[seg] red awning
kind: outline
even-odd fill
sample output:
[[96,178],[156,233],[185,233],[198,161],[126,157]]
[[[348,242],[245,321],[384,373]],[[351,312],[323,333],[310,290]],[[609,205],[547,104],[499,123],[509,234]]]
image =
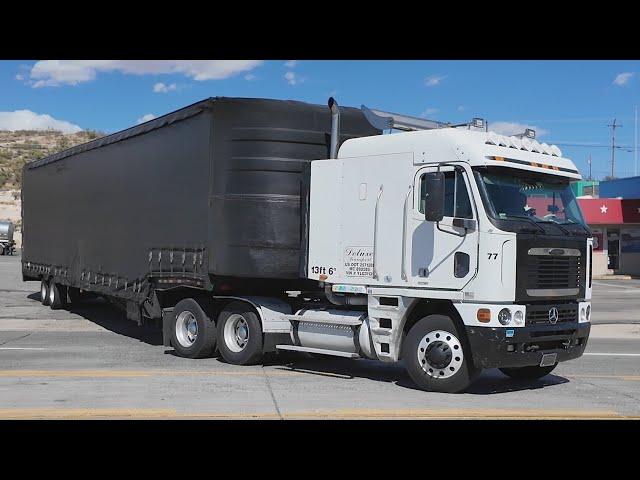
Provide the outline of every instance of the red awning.
[[586,222],[588,225],[601,224],[640,223],[640,199],[622,199],[600,198],[598,199],[578,199],[579,204]]

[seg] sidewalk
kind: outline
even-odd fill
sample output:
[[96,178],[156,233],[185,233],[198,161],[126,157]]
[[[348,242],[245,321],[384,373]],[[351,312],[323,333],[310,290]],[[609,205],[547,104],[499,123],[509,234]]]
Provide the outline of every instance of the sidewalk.
[[592,324],[590,334],[590,338],[622,339],[640,339],[640,324]]
[[625,280],[640,279],[640,277],[639,276],[635,276],[620,274],[612,274],[608,275],[594,275],[592,278],[595,280]]

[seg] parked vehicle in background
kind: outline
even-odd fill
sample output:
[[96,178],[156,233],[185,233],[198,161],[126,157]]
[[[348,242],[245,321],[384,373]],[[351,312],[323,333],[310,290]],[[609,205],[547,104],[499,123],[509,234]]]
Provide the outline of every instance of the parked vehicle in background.
[[14,226],[12,222],[8,221],[0,221],[0,255],[13,255],[15,252],[14,230]]
[[[420,389],[457,393],[467,388],[484,368],[498,367],[509,377],[535,379],[550,373],[559,362],[580,357],[586,347],[590,326],[592,240],[568,183],[581,177],[573,163],[556,147],[538,143],[527,134],[508,137],[485,131],[484,121],[455,125],[370,110],[339,107],[332,98],[328,107],[291,101],[213,97],[151,121],[25,165],[23,176],[23,280],[41,280],[41,301],[55,309],[77,300],[83,292],[101,295],[123,308],[132,321],[161,321],[165,345],[171,345],[180,356],[195,358],[219,353],[230,364],[258,363],[265,352],[284,350],[403,363]],[[382,135],[386,129],[402,132]]]

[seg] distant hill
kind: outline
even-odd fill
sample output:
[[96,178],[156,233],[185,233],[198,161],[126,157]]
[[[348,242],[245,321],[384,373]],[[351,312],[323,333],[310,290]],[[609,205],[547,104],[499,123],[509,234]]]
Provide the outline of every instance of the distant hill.
[[95,131],[83,131],[71,134],[64,134],[60,131],[50,130],[41,131],[37,130],[7,131],[0,130],[0,220],[11,220],[16,226],[14,237],[19,248],[21,244],[21,213],[20,196],[22,168],[27,163],[66,149],[79,144],[87,142],[105,135],[104,133]]
[[50,130],[36,130],[4,131],[0,130],[0,190],[12,190],[21,188],[21,175],[23,166],[27,163],[66,149],[79,144],[87,142],[105,135],[104,133],[95,131],[83,131],[71,134],[64,134],[60,131]]

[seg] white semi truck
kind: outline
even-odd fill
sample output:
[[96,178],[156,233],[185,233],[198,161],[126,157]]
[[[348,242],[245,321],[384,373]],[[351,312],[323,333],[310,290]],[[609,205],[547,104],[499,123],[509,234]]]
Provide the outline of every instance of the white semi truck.
[[[489,132],[478,118],[466,125],[452,125],[361,108],[361,114],[375,131],[396,130],[390,134],[354,135],[342,141],[341,110],[330,98],[331,126],[329,156],[307,161],[299,196],[299,230],[292,229],[300,246],[291,265],[299,279],[258,281],[249,274],[229,274],[223,263],[248,243],[230,237],[228,255],[215,260],[213,249],[162,246],[148,249],[149,274],[131,281],[90,264],[91,249],[85,245],[78,246],[83,263],[74,267],[29,256],[30,231],[28,193],[24,193],[25,257],[22,262],[25,279],[41,279],[43,300],[56,308],[87,290],[119,300],[132,319],[162,318],[165,345],[172,345],[181,356],[200,357],[219,351],[225,361],[235,364],[257,363],[265,352],[284,350],[343,357],[375,359],[384,362],[403,362],[412,379],[421,389],[444,392],[463,392],[485,368],[496,368],[516,379],[537,379],[551,372],[558,363],[582,356],[590,332],[592,239],[569,184],[581,178],[576,166],[555,147],[535,141],[531,131],[512,137]],[[286,194],[268,198],[273,210],[260,210],[262,228],[244,227],[243,234],[279,236],[284,227],[274,212],[288,208]],[[246,259],[263,261],[274,243],[259,237]],[[214,199],[259,201],[258,191],[226,194],[208,195],[210,208]],[[233,158],[258,158],[247,153],[246,143],[234,143]],[[269,277],[256,262],[254,277]],[[227,220],[218,210],[212,216],[219,223]],[[290,255],[268,265],[285,264]],[[246,136],[250,127],[234,128]],[[269,126],[270,136],[282,134]],[[223,235],[209,230],[208,238]]]

